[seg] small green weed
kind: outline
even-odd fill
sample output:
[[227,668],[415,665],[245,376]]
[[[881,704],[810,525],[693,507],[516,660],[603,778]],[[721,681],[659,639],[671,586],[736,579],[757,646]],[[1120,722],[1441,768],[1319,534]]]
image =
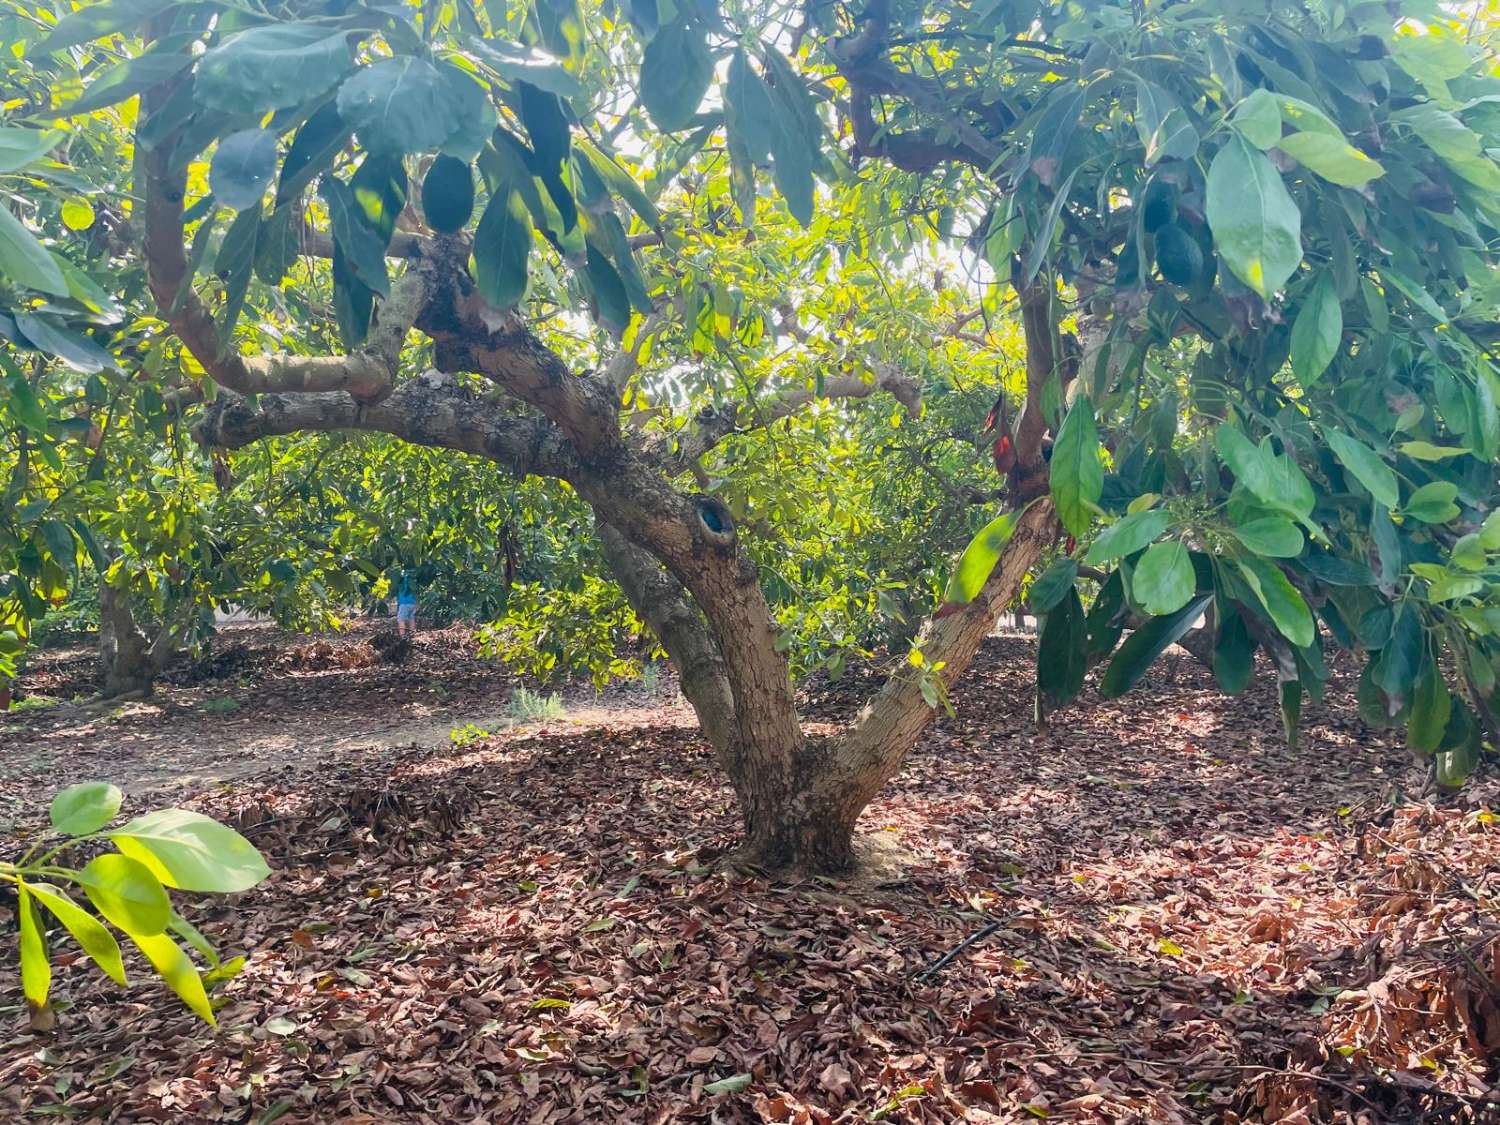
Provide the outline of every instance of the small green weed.
[[26,711],[39,710],[55,706],[63,701],[53,697],[37,694],[13,701],[8,710],[12,714]]
[[461,726],[455,727],[450,731],[450,739],[456,747],[464,747],[492,736],[493,732],[485,728],[472,723],[467,723]]
[[565,716],[566,710],[559,695],[555,693],[549,694],[531,691],[523,686],[519,686],[507,703],[506,714],[514,721],[523,723],[545,720],[561,719]]
[[203,701],[200,706],[203,711],[214,714],[225,714],[234,712],[240,709],[240,702],[230,697],[223,697]]

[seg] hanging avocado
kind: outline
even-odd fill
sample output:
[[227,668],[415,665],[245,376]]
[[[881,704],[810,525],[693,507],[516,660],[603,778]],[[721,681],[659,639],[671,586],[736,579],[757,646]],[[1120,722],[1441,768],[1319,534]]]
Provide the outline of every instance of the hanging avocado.
[[421,191],[422,208],[427,222],[433,229],[442,233],[454,233],[468,222],[473,210],[475,195],[472,173],[469,164],[447,155],[440,155],[435,158],[424,179]]
[[1191,287],[1202,274],[1204,266],[1203,252],[1198,243],[1188,231],[1173,222],[1156,232],[1155,245],[1156,263],[1164,279],[1171,284],[1182,287]]
[[1154,233],[1177,219],[1177,202],[1178,190],[1176,186],[1158,177],[1151,180],[1146,187],[1142,201],[1142,226],[1147,233]]

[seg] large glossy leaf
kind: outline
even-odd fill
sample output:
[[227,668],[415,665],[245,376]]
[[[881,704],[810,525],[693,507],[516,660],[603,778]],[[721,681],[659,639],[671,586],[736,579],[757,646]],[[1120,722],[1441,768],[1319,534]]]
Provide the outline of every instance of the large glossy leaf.
[[255,27],[234,33],[204,54],[196,71],[195,96],[208,106],[234,113],[281,109],[311,102],[337,85],[353,64],[348,33],[320,24],[292,22]]
[[1153,509],[1129,514],[1108,527],[1088,549],[1084,560],[1088,565],[1099,566],[1132,554],[1146,546],[1159,537],[1171,523],[1170,513],[1165,509]]
[[1078,567],[1077,560],[1064,556],[1056,559],[1031,585],[1027,600],[1032,611],[1037,614],[1049,613],[1075,585]]
[[215,1024],[216,1020],[198,972],[184,951],[169,937],[162,933],[150,935],[127,934],[171,989],[190,1009],[211,1025]]
[[1100,442],[1091,399],[1085,394],[1075,400],[1058,432],[1050,463],[1049,478],[1051,492],[1061,522],[1071,535],[1080,536],[1086,533],[1094,517],[1103,487],[1103,472]]
[[1221,690],[1231,695],[1239,693],[1249,685],[1254,673],[1254,660],[1257,644],[1250,634],[1240,613],[1234,609],[1225,610],[1221,607],[1218,634],[1213,654],[1213,671]]
[[329,175],[320,182],[319,193],[328,205],[333,237],[354,277],[373,292],[385,296],[389,291],[389,280],[386,267],[384,243],[379,233],[370,226],[347,185]]
[[342,119],[355,131],[362,145],[371,150],[404,153],[435,152],[460,125],[461,108],[446,76],[434,64],[413,56],[400,56],[364,66],[340,86],[336,103]]
[[638,88],[641,102],[658,128],[666,132],[680,131],[692,125],[713,75],[713,60],[701,25],[680,18],[659,30],[644,50]]
[[89,84],[80,98],[58,110],[58,116],[79,116],[127,100],[178,75],[192,64],[192,56],[164,43],[161,48],[117,64]]
[[163,809],[135,818],[108,835],[120,851],[147,866],[166,886],[192,891],[219,893],[241,891],[256,885],[270,873],[262,855],[238,832],[204,815],[181,809]]
[[949,605],[965,605],[971,603],[985,585],[1014,533],[1022,511],[1005,512],[989,522],[970,542],[963,553],[947,587],[944,602]]
[[778,143],[779,124],[771,93],[764,80],[751,66],[747,52],[739,47],[731,58],[725,90],[725,106],[728,129],[738,137],[751,161],[757,164],[766,164]]
[[92,904],[107,920],[128,933],[149,934],[160,933],[165,930],[170,912],[170,902],[161,882],[148,867],[137,860],[119,853],[106,853],[91,860],[79,874],[79,882]]
[[6,126],[0,128],[0,174],[12,172],[25,167],[48,153],[64,139],[65,134],[58,131]]
[[1354,147],[1341,138],[1317,132],[1298,132],[1282,138],[1277,143],[1277,147],[1319,176],[1332,183],[1347,187],[1359,187],[1384,175],[1385,169],[1380,163]]
[[1428,524],[1439,524],[1448,522],[1458,517],[1460,510],[1455,502],[1458,492],[1458,486],[1448,481],[1434,481],[1417,489],[1407,500],[1404,511],[1407,516]]
[[1133,632],[1117,652],[1100,681],[1099,692],[1101,697],[1108,699],[1122,695],[1137,683],[1154,661],[1171,645],[1181,639],[1196,622],[1212,599],[1212,594],[1203,594],[1194,598],[1174,614],[1154,618]]
[[33,1009],[40,1009],[47,1003],[52,975],[43,927],[35,904],[25,884],[16,884],[17,896],[20,963],[23,994]]
[[1267,299],[1290,279],[1302,260],[1300,213],[1271,160],[1236,133],[1227,140],[1211,164],[1207,182],[1207,216],[1220,256],[1239,280]]
[[352,132],[340,116],[335,102],[329,101],[319,108],[298,130],[282,164],[275,198],[278,206],[296,197],[319,174],[330,167],[335,157],[348,143]]
[[1411,749],[1426,753],[1436,751],[1441,745],[1452,711],[1452,699],[1440,669],[1429,652],[1422,664],[1412,696],[1412,703],[1407,728],[1407,744]]
[[1070,586],[1058,604],[1047,612],[1039,642],[1037,661],[1037,689],[1047,706],[1060,706],[1075,697],[1082,688],[1087,670],[1087,629],[1084,611],[1076,590]]
[[49,806],[49,818],[54,829],[70,836],[81,836],[94,832],[108,824],[119,811],[123,798],[121,790],[114,785],[102,782],[86,782],[73,785],[59,792]]
[[59,889],[43,884],[27,883],[37,902],[50,911],[67,930],[99,968],[119,984],[125,985],[127,980],[117,941],[107,928]]
[[1301,554],[1305,542],[1301,531],[1291,521],[1281,517],[1272,516],[1255,519],[1231,528],[1232,534],[1249,549],[1259,555],[1275,558],[1293,558]]
[[89,374],[119,367],[112,355],[88,337],[74,330],[58,319],[39,313],[18,312],[13,315],[18,329],[37,349],[55,357],[74,370]]
[[1244,556],[1237,561],[1239,571],[1258,599],[1282,635],[1295,646],[1304,647],[1312,643],[1315,635],[1315,626],[1312,615],[1304,599],[1276,564],[1256,556]]
[[1338,352],[1343,332],[1343,316],[1332,271],[1324,271],[1313,285],[1294,323],[1291,338],[1290,360],[1294,371],[1304,387],[1312,387],[1323,374]]
[[528,282],[528,260],[532,239],[532,224],[524,201],[518,191],[501,189],[493,194],[480,220],[475,235],[473,256],[475,277],[481,295],[492,305],[503,308],[515,305],[525,296]]
[[0,203],[0,275],[15,286],[64,297],[69,294],[67,283],[57,263],[28,229],[4,205]]
[[472,42],[468,45],[476,57],[501,77],[511,81],[523,81],[564,98],[574,97],[582,93],[582,88],[577,79],[567,71],[558,58],[536,47],[532,47],[497,39],[486,39]]
[[1170,539],[1152,544],[1142,555],[1131,573],[1131,592],[1134,599],[1151,616],[1164,616],[1175,612],[1193,598],[1195,592],[1196,576],[1185,543],[1179,539]]
[[1283,127],[1281,112],[1277,98],[1268,90],[1257,88],[1237,105],[1232,116],[1233,125],[1256,147],[1263,150],[1273,147],[1281,139]]
[[1324,430],[1324,438],[1341,464],[1369,492],[1376,502],[1388,509],[1396,507],[1399,502],[1399,486],[1394,472],[1372,448],[1336,428],[1329,427]]
[[210,183],[216,197],[223,205],[239,210],[258,206],[275,173],[278,152],[276,134],[269,129],[255,128],[233,133],[219,142],[211,162]]

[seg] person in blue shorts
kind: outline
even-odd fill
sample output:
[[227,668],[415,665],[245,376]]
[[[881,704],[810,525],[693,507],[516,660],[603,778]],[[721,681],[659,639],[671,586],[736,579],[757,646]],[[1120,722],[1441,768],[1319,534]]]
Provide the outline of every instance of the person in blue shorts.
[[397,612],[396,617],[398,634],[408,636],[413,635],[415,631],[416,613],[416,591],[409,574],[403,572],[397,595]]

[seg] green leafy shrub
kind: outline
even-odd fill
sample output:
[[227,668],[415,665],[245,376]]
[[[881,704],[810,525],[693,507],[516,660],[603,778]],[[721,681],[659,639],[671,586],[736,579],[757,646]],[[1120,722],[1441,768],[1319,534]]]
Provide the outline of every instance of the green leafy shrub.
[[[112,830],[106,826],[118,815],[123,797],[116,785],[89,781],[58,792],[49,809],[52,828],[64,839],[38,841],[17,863],[0,862],[0,879],[16,889],[22,985],[36,1027],[50,1025],[49,997],[53,971],[47,921],[48,915],[72,937],[101,971],[121,985],[128,983],[118,941],[109,927],[122,932],[184,1003],[210,1025],[216,1020],[205,986],[234,977],[244,965],[243,956],[223,962],[207,939],[174,908],[168,889],[204,893],[240,892],[259,884],[270,872],[258,850],[237,832],[200,813],[172,808],[145,813]],[[77,868],[62,862],[64,855],[104,842],[114,845]],[[90,902],[97,914],[85,910],[61,886],[70,883]],[[209,967],[202,972],[172,934],[201,956]]]

